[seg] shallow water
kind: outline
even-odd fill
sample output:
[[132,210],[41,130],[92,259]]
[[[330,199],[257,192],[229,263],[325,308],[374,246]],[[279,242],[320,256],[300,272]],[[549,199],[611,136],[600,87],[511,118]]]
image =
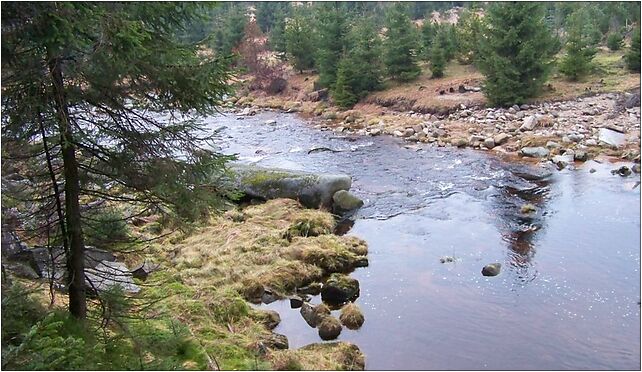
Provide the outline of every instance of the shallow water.
[[[391,137],[347,137],[317,130],[296,115],[268,112],[240,121],[233,114],[207,118],[213,129],[225,126],[217,143],[224,153],[239,153],[240,160],[261,165],[328,173],[349,173],[353,178],[352,191],[366,201],[349,233],[368,241],[370,267],[358,269],[351,275],[361,282],[361,295],[356,302],[363,309],[367,321],[359,331],[344,330],[338,339],[356,343],[366,355],[367,369],[640,369],[640,187],[633,188],[639,176],[624,178],[609,174],[615,165],[589,162],[580,169],[555,172],[548,182],[531,183],[512,174],[505,163],[480,151],[438,148],[418,144],[404,149],[404,143]],[[263,306],[279,311],[282,321],[275,331],[288,336],[291,349],[322,340],[286,300]],[[503,264],[500,275],[490,278],[481,276],[481,267],[494,261]],[[534,219],[520,219],[519,207],[529,201],[539,209]],[[341,152],[308,152],[311,148],[327,147]],[[455,262],[442,264],[438,258],[453,255]],[[263,125],[267,119],[277,119],[277,125]]]

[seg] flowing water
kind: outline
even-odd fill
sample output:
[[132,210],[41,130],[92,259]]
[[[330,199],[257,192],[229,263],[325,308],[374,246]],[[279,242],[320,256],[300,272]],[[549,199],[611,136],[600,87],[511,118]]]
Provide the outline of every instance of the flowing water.
[[[640,189],[637,175],[624,178],[609,173],[617,165],[590,161],[580,168],[557,171],[545,182],[528,181],[514,175],[509,164],[480,151],[413,145],[406,149],[400,140],[390,137],[348,137],[317,130],[296,115],[267,112],[241,121],[231,114],[208,118],[211,128],[222,128],[218,144],[222,152],[238,154],[241,161],[261,165],[316,172],[350,174],[353,178],[352,192],[366,201],[349,232],[368,241],[370,267],[357,269],[352,275],[360,281],[361,294],[356,302],[364,311],[366,322],[359,331],[344,330],[338,339],[356,343],[366,355],[366,369],[640,369]],[[309,327],[296,309],[290,309],[288,300],[262,306],[278,311],[283,321],[274,331],[287,335],[291,349],[321,341],[315,329]],[[493,261],[503,264],[500,276],[483,278],[480,268]],[[520,216],[519,208],[528,201],[539,209],[533,219]],[[440,263],[442,256],[455,257],[454,262]],[[319,146],[337,151],[308,151]],[[277,125],[264,125],[267,119],[276,119]]]

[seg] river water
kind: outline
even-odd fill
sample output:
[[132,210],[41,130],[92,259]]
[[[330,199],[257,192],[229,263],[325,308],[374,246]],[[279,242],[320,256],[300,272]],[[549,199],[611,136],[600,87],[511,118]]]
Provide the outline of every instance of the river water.
[[[618,165],[591,161],[580,168],[557,171],[545,182],[526,181],[509,171],[510,165],[489,154],[480,151],[410,145],[391,137],[349,137],[314,129],[311,123],[293,114],[267,112],[238,121],[233,113],[207,118],[210,128],[222,128],[217,144],[223,153],[238,154],[241,161],[260,165],[327,173],[346,173],[353,177],[352,191],[366,202],[349,233],[368,241],[370,265],[351,274],[360,281],[361,295],[356,302],[365,313],[366,322],[359,331],[344,330],[338,339],[356,343],[366,355],[366,369],[447,369],[451,370],[500,369],[640,369],[640,187],[634,187],[639,175],[623,178],[609,173]],[[322,340],[286,300],[263,306],[278,311],[283,321],[274,331],[287,335],[292,349]],[[500,276],[482,277],[482,266],[495,262],[503,264]],[[523,218],[518,209],[526,202],[534,204],[538,210],[534,218]],[[455,257],[454,262],[440,263],[442,256]],[[321,146],[338,151],[307,151]],[[263,124],[268,119],[276,119],[277,125]]]

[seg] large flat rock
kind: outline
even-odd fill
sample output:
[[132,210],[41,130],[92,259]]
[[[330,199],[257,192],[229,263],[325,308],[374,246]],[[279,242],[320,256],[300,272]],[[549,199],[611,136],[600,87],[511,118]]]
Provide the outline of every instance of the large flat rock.
[[309,208],[331,207],[333,202],[332,196],[339,190],[349,190],[351,186],[351,177],[343,174],[318,174],[274,168],[265,168],[252,165],[234,164],[229,167],[235,174],[234,182],[236,187],[247,195],[266,200],[281,198],[286,198],[298,200],[303,205]]
[[600,128],[599,137],[599,141],[608,145],[616,148],[621,146],[625,144],[625,135],[611,129],[605,128]]

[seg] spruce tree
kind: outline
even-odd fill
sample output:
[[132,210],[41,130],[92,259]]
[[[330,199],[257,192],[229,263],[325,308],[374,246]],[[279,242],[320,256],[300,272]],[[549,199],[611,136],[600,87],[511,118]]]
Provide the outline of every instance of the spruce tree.
[[230,93],[228,62],[200,54],[200,46],[180,41],[178,36],[186,21],[203,12],[208,3],[86,2],[13,2],[2,5],[2,105],[3,109],[2,132],[3,152],[14,148],[21,154],[28,148],[42,167],[30,176],[47,177],[37,185],[45,189],[47,197],[37,201],[46,213],[48,225],[56,224],[60,243],[66,254],[67,279],[64,284],[69,296],[69,312],[82,321],[87,315],[87,287],[84,268],[86,212],[80,206],[88,200],[102,199],[173,210],[187,219],[207,214],[208,208],[221,198],[224,189],[212,181],[221,177],[227,157],[218,155],[205,148],[205,125],[194,120],[200,115],[212,114],[225,95]]
[[624,43],[623,42],[623,35],[618,32],[613,32],[608,35],[607,40],[607,47],[612,51],[616,51],[621,49]]
[[346,15],[337,2],[324,2],[317,4],[314,12],[316,35],[316,46],[315,65],[319,74],[319,78],[318,83],[324,87],[332,87],[336,79],[338,65],[345,46],[347,30],[347,24]]
[[432,45],[434,39],[437,32],[437,25],[431,23],[429,19],[426,18],[420,30],[421,56],[423,60],[430,60]]
[[278,11],[275,17],[274,22],[271,29],[269,37],[269,44],[272,50],[276,53],[278,58],[282,60],[286,58],[287,47],[286,32],[285,30],[286,26],[286,17],[284,11]]
[[337,73],[337,79],[332,90],[332,97],[336,105],[342,108],[351,108],[358,100],[357,94],[355,92],[355,73],[356,67],[351,59],[344,57],[340,61]]
[[473,64],[478,53],[479,44],[483,29],[483,21],[481,17],[479,17],[475,11],[465,10],[459,19],[456,27],[457,49],[457,58],[460,63],[467,64]]
[[479,59],[478,63],[480,71],[485,75],[484,92],[491,104],[500,105],[509,105],[523,102],[539,93],[551,70],[555,51],[555,41],[544,21],[544,14],[542,4],[530,2],[507,2],[505,3],[494,3],[489,7],[486,17],[488,26],[480,43]]
[[628,69],[633,72],[640,72],[640,49],[641,45],[640,28],[639,24],[634,30],[632,35],[631,46],[629,50],[625,56],[625,61]]
[[433,78],[439,78],[444,76],[444,72],[446,61],[446,56],[445,49],[443,45],[443,41],[441,37],[436,37],[436,38],[431,47],[430,54],[430,67]]
[[396,3],[387,10],[385,27],[387,28],[384,44],[384,51],[383,60],[388,72],[388,76],[395,80],[404,82],[411,81],[417,78],[421,72],[416,60],[416,55],[418,44],[418,39],[417,30],[410,20],[406,6],[401,3]]
[[381,88],[383,77],[383,67],[380,60],[381,52],[381,41],[374,23],[371,19],[364,19],[352,27],[348,38],[350,45],[348,52],[348,57],[353,66],[358,66],[355,72],[354,84],[354,91],[360,99],[370,92],[375,91]]
[[241,4],[229,3],[227,8],[223,13],[219,15],[219,22],[223,26],[216,32],[215,49],[219,55],[224,56],[230,55],[240,43],[244,35],[244,30],[248,19],[245,14],[245,9]]
[[559,70],[571,80],[576,81],[590,72],[591,62],[597,51],[593,44],[592,46],[590,35],[586,28],[588,16],[583,8],[578,8],[569,18],[568,36],[565,47],[566,53],[561,62]]
[[311,37],[312,33],[312,29],[309,25],[309,20],[300,12],[295,12],[294,16],[288,20],[285,29],[286,48],[288,57],[296,69],[302,72],[306,69],[310,69],[314,66],[313,41]]

